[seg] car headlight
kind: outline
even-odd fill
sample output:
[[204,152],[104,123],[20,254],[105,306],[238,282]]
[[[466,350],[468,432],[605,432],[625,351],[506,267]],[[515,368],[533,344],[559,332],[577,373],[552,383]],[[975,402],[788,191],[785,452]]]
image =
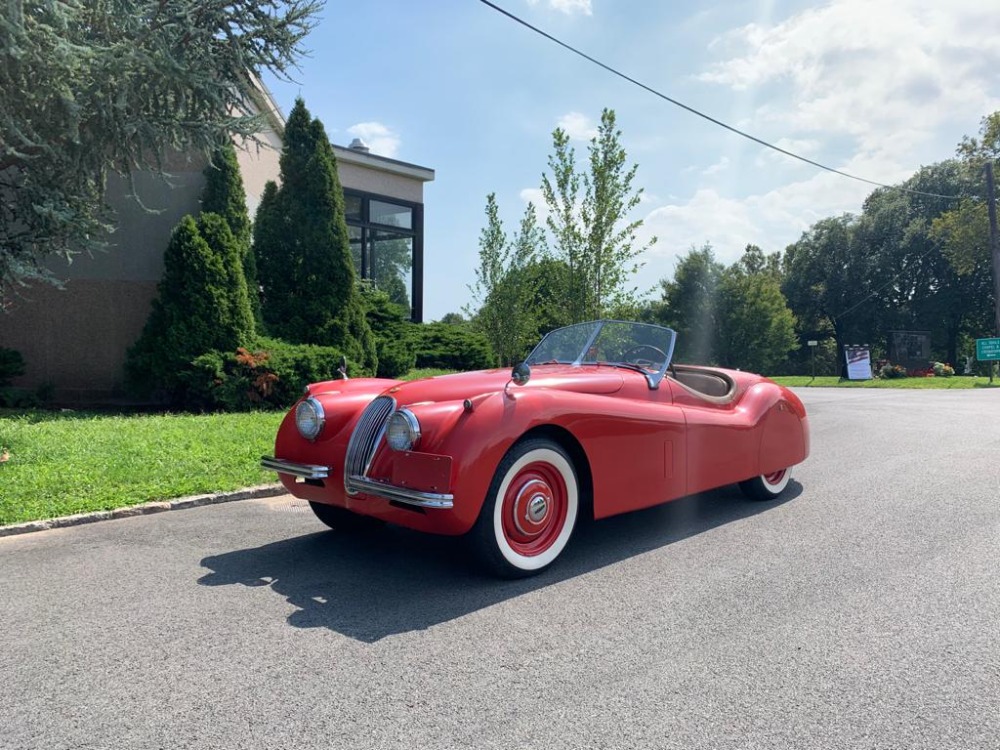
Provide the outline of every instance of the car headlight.
[[314,398],[310,397],[300,402],[297,406],[295,412],[295,420],[298,431],[303,438],[311,441],[316,439],[322,430],[325,422],[325,412],[320,402]]
[[394,412],[389,420],[386,435],[386,439],[390,448],[397,451],[403,451],[410,450],[418,445],[421,435],[419,423],[414,414],[407,409],[403,408]]

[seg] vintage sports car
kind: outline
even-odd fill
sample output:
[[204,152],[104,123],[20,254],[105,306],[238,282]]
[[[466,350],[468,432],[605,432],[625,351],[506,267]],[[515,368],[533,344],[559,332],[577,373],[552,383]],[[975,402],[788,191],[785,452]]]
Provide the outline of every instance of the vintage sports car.
[[514,371],[497,369],[440,376],[409,382],[380,379],[342,379],[313,384],[285,418],[276,436],[275,457],[262,457],[263,467],[276,471],[289,493],[308,500],[317,517],[332,528],[351,528],[373,518],[426,532],[450,535],[469,534],[474,549],[489,569],[502,576],[517,577],[538,573],[556,560],[566,547],[581,514],[601,519],[736,482],[754,500],[774,499],[787,488],[792,468],[809,455],[808,418],[796,394],[761,376],[739,371],[671,364],[676,333],[660,326],[618,321],[594,321],[552,330]]

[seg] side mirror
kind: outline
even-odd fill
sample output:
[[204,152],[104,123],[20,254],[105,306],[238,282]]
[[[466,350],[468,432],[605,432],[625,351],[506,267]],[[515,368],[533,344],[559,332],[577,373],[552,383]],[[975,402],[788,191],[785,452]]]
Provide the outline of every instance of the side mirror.
[[342,355],[338,371],[340,374],[342,379],[346,380],[349,379],[347,373],[347,363],[346,356]]
[[519,386],[523,386],[530,380],[531,372],[529,365],[525,362],[521,362],[513,367],[511,378],[514,383]]

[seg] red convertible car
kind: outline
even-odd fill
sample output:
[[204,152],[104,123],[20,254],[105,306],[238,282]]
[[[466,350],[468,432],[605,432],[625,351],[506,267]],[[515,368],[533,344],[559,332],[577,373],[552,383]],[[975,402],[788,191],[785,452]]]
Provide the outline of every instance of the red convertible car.
[[347,528],[372,518],[427,532],[451,535],[469,534],[476,552],[493,572],[510,578],[535,574],[553,563],[567,546],[580,514],[602,519],[736,482],[754,500],[774,499],[787,488],[791,472],[809,453],[808,419],[797,395],[766,378],[745,372],[671,364],[676,333],[660,326],[617,321],[594,321],[551,331],[514,371],[497,369],[440,376],[409,382],[380,379],[343,379],[313,384],[285,418],[276,436],[275,457],[264,457],[261,465],[276,472],[289,492],[308,501],[319,519],[333,528]]

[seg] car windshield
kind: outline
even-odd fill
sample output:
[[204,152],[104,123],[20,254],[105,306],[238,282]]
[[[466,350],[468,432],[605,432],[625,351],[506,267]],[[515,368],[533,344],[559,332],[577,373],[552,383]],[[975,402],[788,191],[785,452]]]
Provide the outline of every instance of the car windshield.
[[653,325],[622,321],[595,321],[573,325],[555,330],[546,335],[525,361],[530,365],[557,363],[577,365],[604,364],[626,367],[639,370],[646,374],[651,386],[655,387],[666,371],[672,356],[676,335],[671,329]]

